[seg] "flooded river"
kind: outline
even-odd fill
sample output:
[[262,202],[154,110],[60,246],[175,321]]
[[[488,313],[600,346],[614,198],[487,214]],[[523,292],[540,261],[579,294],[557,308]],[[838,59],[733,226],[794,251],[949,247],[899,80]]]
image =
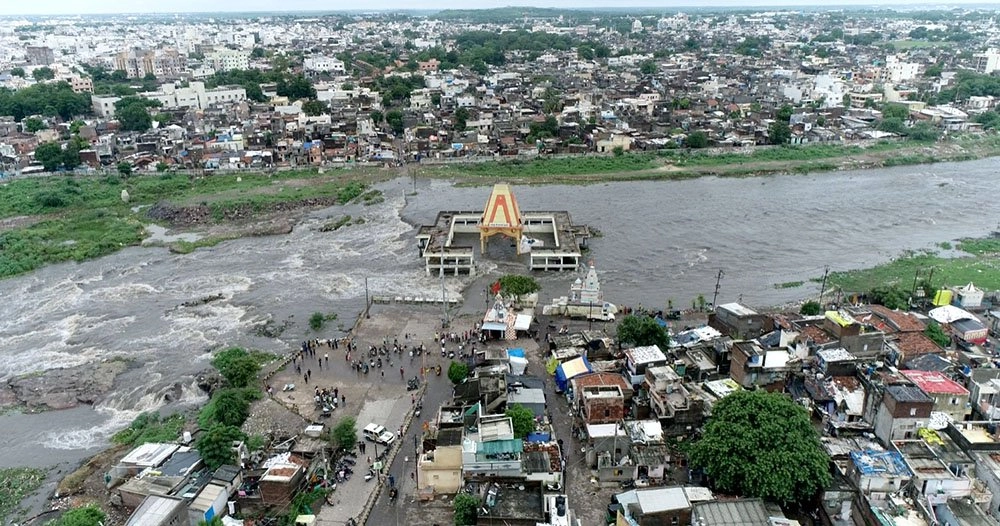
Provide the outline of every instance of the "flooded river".
[[[98,260],[50,266],[33,273],[0,282],[0,379],[115,357],[129,358],[131,364],[112,393],[94,407],[50,414],[0,416],[0,427],[17,430],[0,443],[0,466],[81,458],[142,410],[161,406],[164,393],[180,384],[183,404],[200,401],[192,377],[207,368],[210,351],[223,345],[242,345],[283,352],[307,334],[307,319],[312,312],[337,313],[341,318],[331,324],[349,327],[364,303],[366,277],[370,294],[441,295],[438,279],[425,276],[413,239],[416,224],[430,223],[439,209],[482,209],[489,188],[455,188],[442,181],[417,181],[415,196],[411,179],[402,179],[381,185],[387,201],[371,207],[352,206],[314,212],[288,235],[234,240],[179,256],[160,248],[134,247]],[[827,264],[834,271],[881,264],[906,249],[930,248],[938,242],[997,230],[1000,188],[997,158],[979,161],[866,171],[739,179],[705,178],[685,181],[612,183],[588,186],[514,187],[522,210],[566,209],[575,221],[598,228],[604,236],[591,241],[592,255],[602,276],[606,297],[612,302],[663,306],[669,298],[682,308],[700,293],[711,299],[718,270],[724,270],[719,302],[738,300],[761,306],[785,303],[815,293],[814,283],[791,289],[776,289],[774,284],[818,278]],[[366,222],[324,234],[319,226],[346,213]],[[570,276],[543,276],[545,295],[565,295]],[[256,328],[267,322],[291,324],[279,338],[261,337]],[[468,280],[447,280],[449,295],[455,295]],[[189,308],[181,304],[215,296],[222,298]],[[27,440],[41,448],[12,447]]]

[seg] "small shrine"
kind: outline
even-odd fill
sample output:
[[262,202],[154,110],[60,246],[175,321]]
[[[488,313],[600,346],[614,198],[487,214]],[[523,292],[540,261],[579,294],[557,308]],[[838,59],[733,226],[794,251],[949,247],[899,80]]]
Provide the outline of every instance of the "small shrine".
[[600,288],[600,282],[592,260],[585,278],[577,278],[570,288],[570,301],[576,303],[591,303],[598,304],[603,303],[603,295]]

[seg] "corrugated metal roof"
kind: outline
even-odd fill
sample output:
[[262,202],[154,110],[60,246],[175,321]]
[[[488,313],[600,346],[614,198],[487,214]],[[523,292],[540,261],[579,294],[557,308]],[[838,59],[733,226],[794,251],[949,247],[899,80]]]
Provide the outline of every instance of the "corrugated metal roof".
[[477,453],[489,455],[504,453],[519,453],[523,451],[523,441],[520,439],[510,439],[508,440],[498,440],[480,443],[477,449]]
[[702,526],[769,526],[768,514],[761,499],[744,499],[733,501],[716,501],[700,503],[694,506],[693,523]]

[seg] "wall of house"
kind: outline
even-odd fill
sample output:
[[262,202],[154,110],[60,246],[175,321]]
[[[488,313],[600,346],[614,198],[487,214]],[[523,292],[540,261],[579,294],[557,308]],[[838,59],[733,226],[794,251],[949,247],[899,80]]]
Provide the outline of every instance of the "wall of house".
[[448,446],[435,448],[434,453],[434,462],[421,462],[418,468],[419,472],[419,489],[432,488],[436,494],[457,492],[462,487],[462,457],[461,446]]
[[624,399],[620,397],[595,397],[587,398],[585,394],[584,403],[584,411],[586,422],[591,424],[610,423],[618,422],[624,419]]
[[976,460],[975,471],[976,478],[984,482],[993,494],[987,512],[996,519],[1000,521],[1000,478],[991,466],[992,462],[984,461],[983,456],[987,456],[991,453],[985,452],[974,455]]

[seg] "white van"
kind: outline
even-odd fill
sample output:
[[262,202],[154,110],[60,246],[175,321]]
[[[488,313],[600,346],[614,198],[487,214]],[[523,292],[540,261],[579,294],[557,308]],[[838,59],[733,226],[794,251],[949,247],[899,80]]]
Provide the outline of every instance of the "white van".
[[381,444],[388,445],[392,444],[395,439],[395,435],[387,430],[382,426],[374,423],[369,423],[363,430],[363,435],[365,439]]

